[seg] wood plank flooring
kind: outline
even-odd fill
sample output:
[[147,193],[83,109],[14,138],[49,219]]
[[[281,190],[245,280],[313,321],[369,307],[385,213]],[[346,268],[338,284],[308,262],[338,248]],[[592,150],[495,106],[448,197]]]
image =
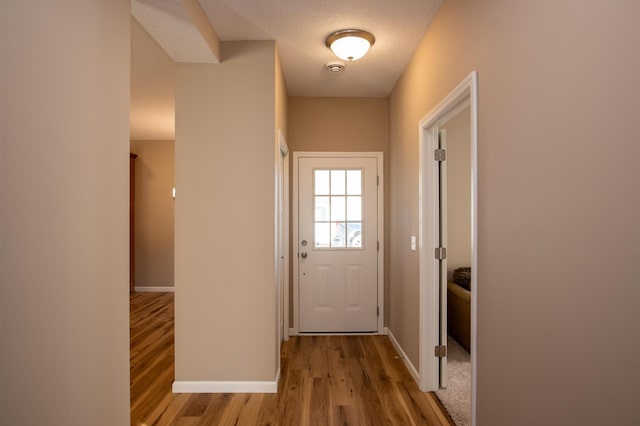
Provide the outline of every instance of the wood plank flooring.
[[321,425],[454,425],[434,395],[420,391],[386,336],[307,336],[293,337],[282,347],[282,374],[277,394],[171,394],[171,384],[174,380],[173,313],[173,293],[139,293],[131,296],[131,425]]
[[130,296],[130,377],[131,425],[139,425],[143,419],[157,407],[163,404],[165,405],[172,399],[171,386],[174,380],[174,293],[135,293]]

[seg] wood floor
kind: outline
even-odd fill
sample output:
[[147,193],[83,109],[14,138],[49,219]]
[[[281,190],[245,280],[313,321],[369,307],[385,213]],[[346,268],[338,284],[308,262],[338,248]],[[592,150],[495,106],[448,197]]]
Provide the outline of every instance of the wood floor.
[[454,425],[449,416],[444,413],[435,396],[420,391],[386,336],[311,336],[293,337],[282,347],[282,372],[278,394],[171,394],[171,384],[174,378],[173,315],[173,293],[139,293],[131,296],[131,425],[138,425],[412,425]]
[[166,406],[172,400],[171,386],[174,380],[174,293],[135,293],[130,296],[130,371],[131,425],[139,425],[157,407]]

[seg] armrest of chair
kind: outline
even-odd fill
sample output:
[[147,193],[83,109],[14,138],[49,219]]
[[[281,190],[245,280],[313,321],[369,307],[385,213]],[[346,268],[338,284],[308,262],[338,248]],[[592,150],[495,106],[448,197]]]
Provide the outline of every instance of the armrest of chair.
[[447,287],[448,291],[457,297],[470,303],[471,299],[471,292],[460,286],[459,285],[452,282],[447,282]]

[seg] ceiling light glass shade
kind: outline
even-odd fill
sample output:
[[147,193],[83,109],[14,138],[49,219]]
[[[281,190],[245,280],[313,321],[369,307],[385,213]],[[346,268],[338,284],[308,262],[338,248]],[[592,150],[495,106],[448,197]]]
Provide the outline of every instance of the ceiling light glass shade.
[[363,57],[374,43],[375,39],[373,35],[365,31],[359,30],[341,30],[330,35],[326,41],[326,45],[341,59],[349,61],[357,60]]

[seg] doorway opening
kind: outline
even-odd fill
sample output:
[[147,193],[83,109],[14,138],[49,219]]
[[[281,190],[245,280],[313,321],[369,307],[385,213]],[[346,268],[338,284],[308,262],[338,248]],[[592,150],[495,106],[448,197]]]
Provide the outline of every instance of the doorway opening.
[[420,135],[419,181],[420,195],[419,203],[420,275],[420,351],[419,384],[422,391],[436,391],[447,386],[448,373],[447,286],[453,272],[447,269],[448,254],[453,235],[447,221],[454,219],[448,205],[448,191],[452,183],[447,174],[449,151],[447,144],[446,124],[461,114],[468,114],[468,157],[466,166],[468,194],[465,216],[470,220],[466,244],[469,251],[467,259],[470,293],[469,343],[471,368],[470,379],[471,409],[471,424],[475,424],[476,390],[477,268],[477,73],[473,71],[419,123]]

